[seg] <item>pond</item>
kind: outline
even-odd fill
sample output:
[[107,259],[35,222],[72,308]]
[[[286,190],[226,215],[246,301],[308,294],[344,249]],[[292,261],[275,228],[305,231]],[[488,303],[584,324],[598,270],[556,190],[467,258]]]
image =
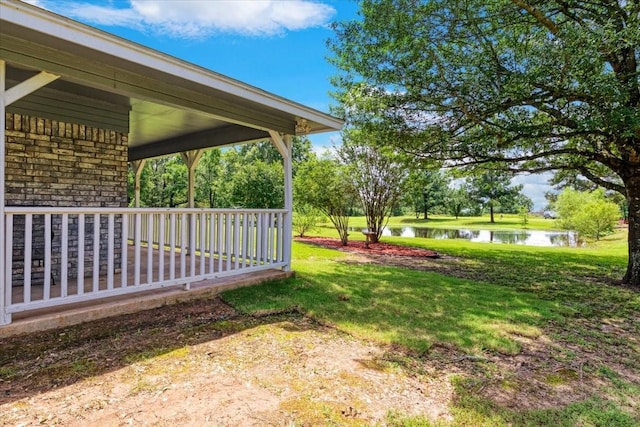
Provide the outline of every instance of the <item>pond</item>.
[[[534,246],[562,246],[577,247],[582,243],[578,240],[577,233],[569,231],[568,232],[533,230],[502,230],[498,231],[482,230],[456,229],[447,229],[420,227],[390,227],[384,229],[382,235],[387,236],[412,237],[439,239],[465,239],[473,242],[502,243],[516,244]],[[354,228],[354,232],[362,229]]]

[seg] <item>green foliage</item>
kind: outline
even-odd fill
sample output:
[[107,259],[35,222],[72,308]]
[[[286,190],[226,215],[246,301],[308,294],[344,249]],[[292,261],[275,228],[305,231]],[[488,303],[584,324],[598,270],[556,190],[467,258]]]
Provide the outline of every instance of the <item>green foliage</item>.
[[195,187],[196,193],[195,197],[197,206],[211,208],[220,207],[223,196],[222,192],[223,188],[222,179],[223,173],[222,154],[220,149],[209,149],[204,152],[196,168],[196,178]]
[[388,135],[388,141],[411,153],[448,164],[482,167],[489,161],[503,169],[529,172],[566,171],[557,181],[580,184],[582,179],[627,196],[630,216],[629,263],[623,282],[640,287],[640,228],[632,226],[640,220],[640,164],[637,160],[640,134],[640,3],[636,1],[428,0],[362,0],[358,19],[334,24],[335,36],[330,45],[334,55],[332,61],[341,72],[333,80],[340,105],[339,113],[343,114],[351,125],[374,129]]
[[338,155],[346,170],[345,176],[358,196],[362,205],[367,222],[367,228],[376,235],[370,236],[373,243],[379,242],[385,223],[388,219],[401,194],[402,184],[406,174],[401,164],[399,154],[384,149],[377,135],[365,133],[355,129],[350,129],[343,132],[343,142],[338,151]]
[[636,2],[541,2],[494,0],[441,0],[421,1],[399,0],[363,0],[359,19],[335,24],[336,35],[330,45],[334,53],[333,62],[343,72],[334,79],[344,113],[349,120],[382,128],[399,136],[392,140],[427,157],[460,163],[482,164],[488,160],[508,163],[510,167],[522,170],[577,170],[589,179],[608,182],[620,190],[624,168],[633,167],[623,154],[638,141],[640,95],[637,51],[640,44],[640,5]]
[[269,209],[280,208],[284,207],[284,174],[282,165],[278,163],[273,163],[269,164],[260,160],[255,160],[251,162],[243,165],[237,172],[232,180],[231,189],[231,199],[234,207]]
[[445,202],[451,215],[455,216],[456,220],[462,214],[463,210],[469,206],[469,195],[465,187],[460,187],[453,189],[448,189],[446,197]]
[[343,245],[348,245],[348,225],[350,212],[355,204],[357,196],[350,182],[347,169],[336,161],[332,159],[327,158],[322,160],[312,159],[300,165],[293,183],[294,199],[298,203],[311,206],[319,210],[327,216],[338,232]]
[[404,187],[404,195],[405,199],[414,211],[417,219],[421,213],[424,219],[428,219],[429,212],[434,213],[445,206],[448,192],[449,179],[443,172],[439,170],[411,168]]
[[[521,194],[522,185],[511,186],[511,175],[507,173],[496,170],[483,170],[480,174],[472,176],[467,180],[470,195],[478,202],[489,208],[491,222],[495,221],[494,216],[495,210],[503,206],[507,207],[519,201],[523,198]],[[505,209],[503,211],[513,211],[516,209]]]
[[293,231],[300,237],[304,237],[306,233],[313,231],[316,227],[322,218],[322,211],[307,204],[294,203],[294,208],[292,220]]
[[[197,207],[220,208],[236,207],[259,208],[282,208],[284,204],[283,173],[282,157],[270,141],[265,141],[233,148],[219,149],[209,149],[204,152],[196,168],[195,185],[195,202]],[[175,207],[184,206],[187,201],[187,168],[179,154],[146,161],[141,178],[141,206],[164,207]],[[305,137],[292,137],[293,165],[294,175],[299,163],[313,157],[310,140]],[[134,195],[134,174],[130,169],[128,177],[128,196],[131,201]]]
[[590,192],[581,192],[568,188],[559,193],[555,206],[559,216],[558,221],[562,228],[576,230],[581,235],[599,240],[602,236],[613,233],[615,224],[621,218],[621,213],[618,205],[606,199],[602,189]]
[[526,228],[529,222],[529,208],[525,206],[524,206],[519,209],[519,215],[521,219],[522,225],[525,229]]
[[150,207],[171,207],[171,208],[184,206],[187,202],[187,168],[179,154],[165,157],[147,160],[144,166],[141,176],[141,206]]
[[[282,162],[282,158],[280,154],[273,144],[269,141],[265,141],[256,143],[240,145],[239,150],[239,154],[245,164],[253,162],[255,160],[260,160],[269,164]],[[297,166],[301,163],[306,161],[313,157],[313,153],[311,147],[311,141],[305,136],[294,136],[292,139],[292,166],[294,177],[297,171]]]

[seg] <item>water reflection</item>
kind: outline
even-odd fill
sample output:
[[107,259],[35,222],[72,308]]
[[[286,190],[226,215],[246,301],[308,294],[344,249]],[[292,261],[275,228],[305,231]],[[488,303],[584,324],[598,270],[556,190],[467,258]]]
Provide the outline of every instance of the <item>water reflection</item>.
[[[574,247],[579,246],[578,235],[574,232],[566,232],[531,230],[502,230],[498,231],[482,230],[454,229],[426,228],[427,227],[392,227],[384,229],[382,235],[387,236],[428,238],[437,239],[465,239],[473,242],[504,243],[537,246],[565,246]],[[361,229],[351,229],[359,231]]]

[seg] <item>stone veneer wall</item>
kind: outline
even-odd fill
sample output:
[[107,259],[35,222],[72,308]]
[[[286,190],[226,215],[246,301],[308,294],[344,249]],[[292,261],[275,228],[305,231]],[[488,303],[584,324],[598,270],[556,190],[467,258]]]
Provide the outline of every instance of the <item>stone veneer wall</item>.
[[[127,134],[76,124],[15,114],[6,113],[6,206],[87,207],[127,207]],[[22,266],[19,260],[24,257],[24,216],[15,216],[14,221],[14,276],[14,285],[22,282]],[[69,278],[77,276],[78,216],[70,216],[69,235]],[[54,216],[52,220],[53,238],[53,275],[56,282],[60,273],[61,216]],[[44,245],[44,215],[36,215],[33,220],[33,258],[41,258]],[[86,215],[85,220],[85,258],[91,260],[93,253],[93,215]],[[106,271],[107,241],[107,217],[103,215],[101,219],[100,257],[101,271]],[[121,247],[121,218],[116,217],[115,238],[116,265],[119,266]],[[33,265],[31,278],[35,284],[42,280],[43,268]],[[92,271],[92,262],[85,262],[84,270],[86,274]]]

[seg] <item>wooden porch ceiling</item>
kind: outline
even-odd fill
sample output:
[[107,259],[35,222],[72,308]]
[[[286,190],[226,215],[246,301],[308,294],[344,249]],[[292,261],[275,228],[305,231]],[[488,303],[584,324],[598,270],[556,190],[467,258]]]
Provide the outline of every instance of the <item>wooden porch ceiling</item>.
[[18,77],[44,71],[62,76],[50,87],[101,102],[109,102],[127,106],[129,110],[129,161],[194,149],[225,145],[268,138],[270,130],[291,135],[335,131],[341,128],[342,120],[203,68],[30,5],[14,0],[0,0],[0,59],[4,59],[10,67],[8,78],[13,74]]

